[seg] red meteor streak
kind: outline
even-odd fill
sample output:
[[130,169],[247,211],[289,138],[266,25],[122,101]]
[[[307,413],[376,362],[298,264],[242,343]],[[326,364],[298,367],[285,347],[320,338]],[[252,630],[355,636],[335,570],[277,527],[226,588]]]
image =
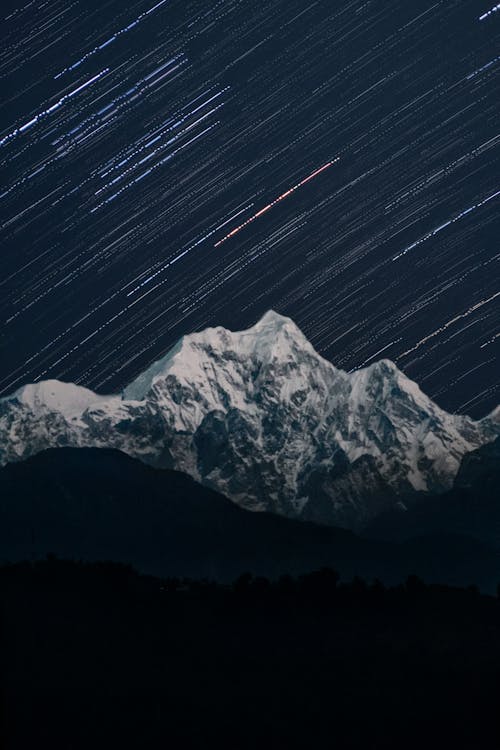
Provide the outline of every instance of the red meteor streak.
[[282,194],[273,201],[265,206],[244,222],[232,230],[215,244],[214,247],[218,247],[227,240],[231,238],[248,225],[268,211],[278,203],[288,197],[298,189],[311,180],[319,174],[327,169],[339,160],[339,157],[332,161],[328,162],[305,178],[297,184]]

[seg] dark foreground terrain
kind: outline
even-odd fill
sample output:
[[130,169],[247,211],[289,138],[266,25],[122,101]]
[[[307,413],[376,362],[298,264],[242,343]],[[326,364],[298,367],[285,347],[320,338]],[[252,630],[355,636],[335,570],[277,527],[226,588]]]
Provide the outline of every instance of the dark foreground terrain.
[[[381,539],[364,538],[344,529],[296,521],[268,513],[250,513],[180,472],[154,469],[115,450],[59,448],[45,451],[21,462],[0,468],[0,561],[39,560],[52,553],[61,558],[94,561],[110,559],[130,565],[144,573],[161,577],[180,575],[231,582],[245,569],[274,579],[285,573],[298,575],[327,566],[340,570],[345,580],[357,576],[382,579],[387,585],[396,584],[414,572],[426,581],[461,586],[476,583],[483,591],[494,594],[500,577],[500,547],[495,537],[467,534],[474,527],[471,518],[482,528],[493,529],[495,499],[475,498],[457,526],[448,512],[436,513],[437,525],[429,525],[434,516],[431,509],[441,507],[437,498],[429,502],[428,524],[415,522],[415,533],[402,540],[392,531],[404,523],[405,514],[400,513],[382,525]],[[447,507],[459,508],[459,504],[448,501]]]
[[477,590],[427,586],[415,578],[391,589],[357,580],[339,585],[335,572],[326,569],[297,579],[283,578],[274,583],[244,575],[232,586],[145,577],[124,566],[107,563],[73,563],[53,560],[0,567],[2,741],[8,750],[20,748],[82,749],[93,748],[364,748],[498,748],[500,661],[500,603],[497,598],[480,595]]

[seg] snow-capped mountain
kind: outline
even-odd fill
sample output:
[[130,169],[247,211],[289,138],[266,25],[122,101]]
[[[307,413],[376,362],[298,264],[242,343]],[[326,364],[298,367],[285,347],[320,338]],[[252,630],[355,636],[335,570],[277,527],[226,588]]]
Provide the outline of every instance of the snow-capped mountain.
[[343,372],[321,357],[290,319],[270,311],[251,329],[234,333],[218,326],[183,337],[173,349],[133,381],[121,395],[99,396],[85,388],[53,380],[28,385],[0,401],[0,462],[15,461],[49,447],[67,445],[117,448],[154,466],[178,468],[251,510],[270,510],[287,515],[360,528],[369,520],[416,491],[440,492],[451,486],[464,455],[500,435],[498,412],[480,421],[444,412],[388,359],[351,373]]

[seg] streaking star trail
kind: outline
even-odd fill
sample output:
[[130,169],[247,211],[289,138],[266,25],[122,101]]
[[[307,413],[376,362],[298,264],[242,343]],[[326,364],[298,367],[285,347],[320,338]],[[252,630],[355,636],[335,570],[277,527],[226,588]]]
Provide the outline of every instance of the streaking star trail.
[[89,80],[80,85],[75,89],[65,94],[57,101],[46,109],[36,115],[27,122],[0,139],[0,146],[3,146],[17,136],[24,133],[49,115],[57,110],[79,93],[97,81],[109,72],[108,67],[94,76]]
[[419,2],[348,0],[90,0],[4,0],[0,53],[0,245],[0,395],[45,377],[73,381],[102,392],[118,391],[186,334],[215,324],[238,330],[253,324],[269,307],[293,318],[318,352],[349,372],[383,356],[393,360],[445,409],[483,416],[498,404],[500,393],[500,260],[498,83],[500,74],[500,15],[496,1]]
[[233,229],[221,239],[214,244],[214,247],[217,247],[233,237],[240,232],[240,231],[270,210],[276,205],[290,196],[297,190],[323,172],[337,162],[340,158],[338,158],[328,162],[295,185],[283,193],[270,203],[265,206],[241,224]]
[[486,19],[493,14],[499,11],[500,11],[500,4],[496,5],[486,12],[479,16],[479,20],[482,21]]

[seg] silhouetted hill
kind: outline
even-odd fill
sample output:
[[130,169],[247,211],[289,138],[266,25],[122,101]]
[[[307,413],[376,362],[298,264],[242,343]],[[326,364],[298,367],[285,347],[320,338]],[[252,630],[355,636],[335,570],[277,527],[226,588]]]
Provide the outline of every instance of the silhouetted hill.
[[430,496],[420,500],[406,511],[391,511],[378,517],[366,531],[369,536],[382,539],[402,540],[421,535],[433,535],[445,533],[467,535],[485,543],[500,550],[500,438],[466,455],[463,460],[452,490],[441,495]]
[[243,576],[233,586],[140,577],[129,568],[112,564],[79,564],[52,560],[0,568],[0,697],[6,750],[89,750],[181,748],[185,750],[251,750],[272,748],[362,750],[416,750],[442,748],[485,750],[497,747],[500,664],[500,601],[468,590],[426,585],[414,578],[393,589],[359,580],[339,585],[335,571],[322,570],[298,579],[287,577],[275,583]]
[[286,573],[294,574],[324,566],[337,567],[347,578],[355,575],[395,582],[402,580],[410,573],[417,573],[427,580],[467,585],[474,582],[487,590],[493,590],[499,577],[498,556],[486,547],[465,537],[442,535],[438,538],[413,540],[403,545],[363,539],[345,530],[296,521],[265,513],[250,513],[178,472],[153,469],[119,452],[111,450],[61,448],[48,450],[23,462],[9,465],[0,470],[0,555],[5,560],[39,559],[50,553],[72,559],[97,560],[105,559],[132,564],[142,571],[158,575],[184,575],[229,581],[245,570],[273,577]]

